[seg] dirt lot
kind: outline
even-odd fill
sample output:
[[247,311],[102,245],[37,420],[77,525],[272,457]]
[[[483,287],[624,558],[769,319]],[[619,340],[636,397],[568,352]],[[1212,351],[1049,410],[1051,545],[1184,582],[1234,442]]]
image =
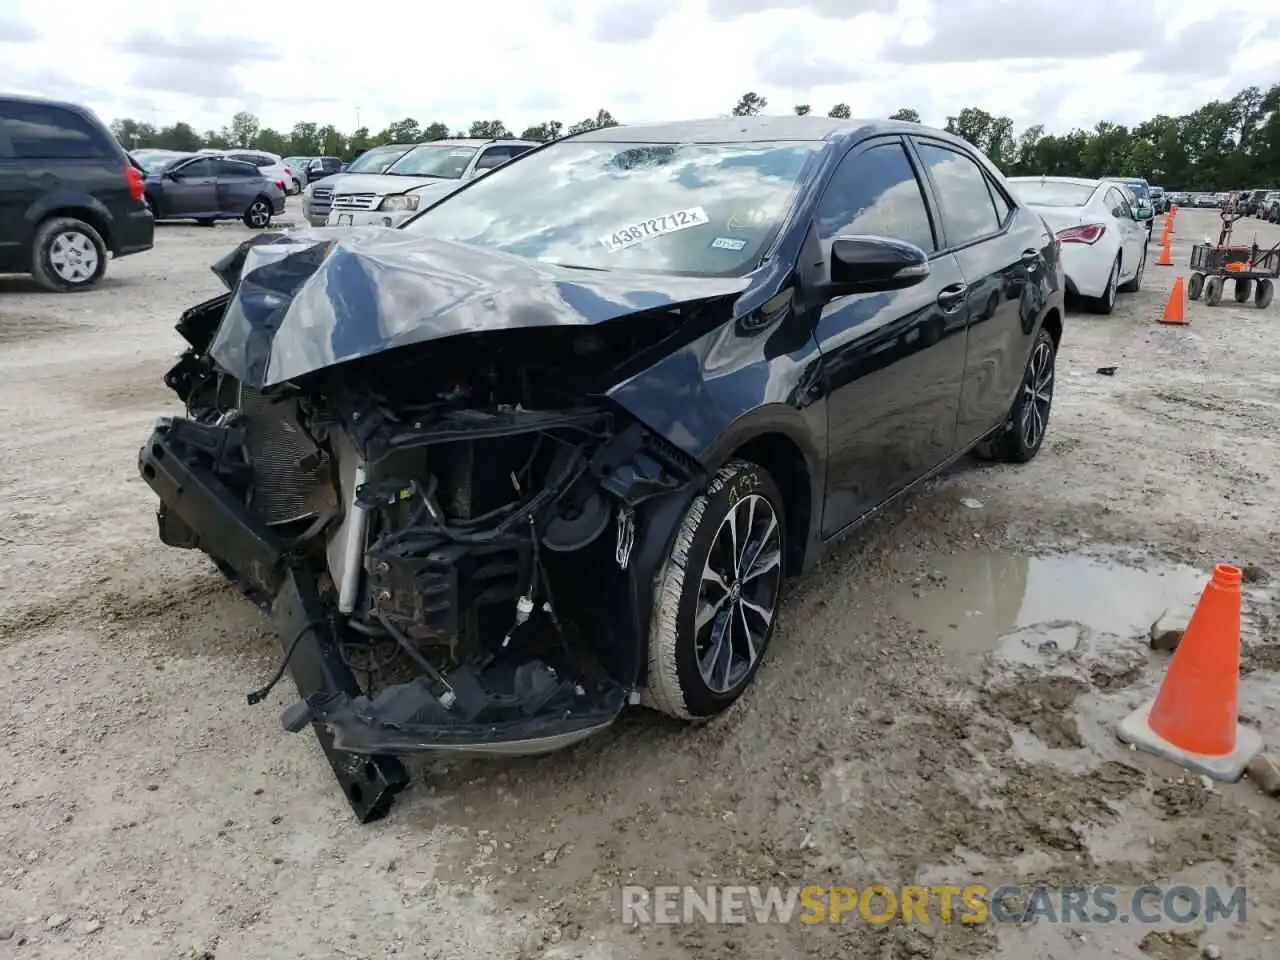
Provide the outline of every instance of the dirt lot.
[[[136,475],[135,453],[153,418],[174,408],[160,380],[180,342],[171,329],[181,308],[219,289],[207,265],[246,230],[164,227],[153,252],[113,264],[102,287],[82,296],[47,296],[23,279],[0,279],[0,406],[7,424],[0,459],[0,726],[7,744],[0,779],[0,955],[43,958],[452,957],[714,958],[1193,957],[1212,942],[1230,959],[1275,956],[1280,907],[1280,806],[1247,784],[1211,788],[1115,743],[1112,724],[1154,689],[1168,656],[1147,650],[1147,624],[1168,607],[1170,621],[1190,611],[1214,561],[1255,564],[1246,594],[1242,712],[1274,743],[1280,736],[1280,656],[1276,506],[1280,499],[1280,308],[1189,305],[1190,327],[1155,324],[1178,268],[1149,268],[1144,292],[1122,298],[1114,317],[1069,316],[1048,447],[1024,469],[965,463],[892,512],[791,591],[769,661],[742,705],[708,728],[686,729],[639,711],[587,745],[543,760],[428,767],[383,823],[355,824],[312,737],[283,734],[276,718],[287,691],[252,709],[243,698],[273,671],[279,654],[262,616],[228,589],[206,561],[155,541],[152,495]],[[1246,884],[1247,922],[1166,926],[818,924],[623,926],[620,884],[907,884]],[[1185,265],[1190,242],[1216,230],[1215,215],[1189,210],[1178,215],[1174,260]],[[1248,220],[1245,234],[1278,240],[1280,230]]]

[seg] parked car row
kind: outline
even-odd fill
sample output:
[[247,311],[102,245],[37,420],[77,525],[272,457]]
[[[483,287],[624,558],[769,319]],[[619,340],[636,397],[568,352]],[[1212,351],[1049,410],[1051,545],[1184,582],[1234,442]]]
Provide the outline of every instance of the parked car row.
[[[389,757],[442,750],[500,755],[558,750],[606,728],[637,702],[690,721],[728,710],[766,662],[785,577],[811,569],[825,551],[898,496],[973,449],[986,459],[1024,464],[1040,451],[1050,419],[1063,314],[1062,244],[982,152],[960,138],[913,123],[786,115],[602,128],[542,145],[473,140],[418,145],[369,182],[353,172],[326,179],[335,217],[359,210],[337,198],[359,196],[365,209],[443,186],[395,229],[364,228],[356,241],[321,257],[305,252],[333,241],[332,229],[254,237],[216,265],[230,292],[186,311],[179,329],[191,346],[167,380],[190,412],[159,422],[139,452],[139,471],[159,500],[159,538],[169,546],[203,549],[241,590],[274,615],[301,695],[282,716],[287,731],[320,730],[353,810],[363,820],[385,813],[404,768]],[[403,659],[361,687],[346,665],[361,662],[387,638]],[[493,146],[527,149],[497,166],[481,168]]]

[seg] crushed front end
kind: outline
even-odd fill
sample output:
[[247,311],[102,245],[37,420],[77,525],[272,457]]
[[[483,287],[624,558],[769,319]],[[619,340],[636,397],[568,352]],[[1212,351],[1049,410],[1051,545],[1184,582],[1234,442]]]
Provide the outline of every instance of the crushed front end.
[[209,352],[233,295],[227,294],[187,310],[177,328],[190,346],[165,379],[187,407],[187,416],[161,419],[139,454],[139,471],[159,498],[159,535],[170,546],[203,550],[241,591],[273,617],[284,653],[278,675],[248,700],[259,703],[288,668],[301,698],[281,715],[286,730],[315,729],[356,815],[365,821],[383,816],[408,777],[398,758],[410,754],[533,754],[565,747],[611,724],[641,683],[652,562],[639,540],[666,541],[700,466],[588,387],[603,371],[625,363],[686,322],[679,310],[599,329],[563,327],[460,335],[346,362],[282,384],[254,387],[231,375]]

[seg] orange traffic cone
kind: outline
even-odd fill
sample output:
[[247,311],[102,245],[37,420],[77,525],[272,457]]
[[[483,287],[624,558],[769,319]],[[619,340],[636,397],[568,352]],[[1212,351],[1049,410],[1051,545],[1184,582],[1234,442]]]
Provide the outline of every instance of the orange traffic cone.
[[1174,233],[1174,221],[1172,216],[1166,218],[1163,228],[1162,240],[1167,239],[1172,237]]
[[1173,265],[1171,250],[1171,237],[1168,233],[1162,237],[1161,250],[1155,265],[1163,266]]
[[1258,731],[1242,726],[1238,721],[1241,603],[1241,569],[1227,564],[1218,564],[1204,591],[1171,661],[1157,696],[1126,718],[1117,731],[1119,739],[1149,753],[1171,760],[1190,770],[1224,782],[1238,780],[1249,762],[1263,749]]
[[1169,296],[1160,323],[1175,325],[1185,325],[1189,323],[1185,315],[1185,284],[1184,279],[1180,274],[1176,279],[1172,290]]
[[1172,217],[1176,215],[1178,209],[1176,204],[1171,204],[1169,212],[1169,216]]

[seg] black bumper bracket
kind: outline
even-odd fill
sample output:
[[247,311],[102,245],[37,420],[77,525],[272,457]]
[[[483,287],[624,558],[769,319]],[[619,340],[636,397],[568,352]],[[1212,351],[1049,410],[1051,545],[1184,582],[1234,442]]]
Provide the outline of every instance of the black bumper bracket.
[[[283,648],[301,634],[290,659],[290,673],[303,703],[320,694],[340,693],[352,698],[361,695],[356,680],[342,660],[311,575],[304,567],[288,568],[281,588],[272,605],[271,612]],[[312,722],[312,726],[330,765],[357,819],[364,824],[383,818],[390,810],[396,796],[410,781],[404,764],[394,756],[354,754],[334,747],[333,736],[324,725]],[[298,729],[310,721],[309,713],[290,709],[282,720]]]

